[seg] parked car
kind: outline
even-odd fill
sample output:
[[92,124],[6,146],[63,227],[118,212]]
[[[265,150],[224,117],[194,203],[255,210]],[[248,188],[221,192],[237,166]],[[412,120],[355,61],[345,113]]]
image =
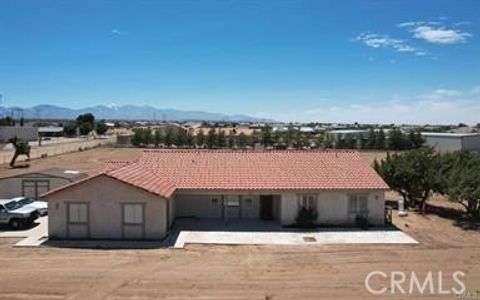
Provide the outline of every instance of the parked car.
[[0,200],[0,224],[7,224],[13,229],[18,229],[22,227],[32,225],[33,221],[37,219],[39,215],[38,211],[33,207],[25,206],[14,200]]
[[10,200],[14,200],[25,206],[33,207],[34,208],[39,212],[40,216],[44,216],[48,214],[48,205],[46,201],[36,201],[30,198],[26,197],[15,197],[17,198],[13,198]]

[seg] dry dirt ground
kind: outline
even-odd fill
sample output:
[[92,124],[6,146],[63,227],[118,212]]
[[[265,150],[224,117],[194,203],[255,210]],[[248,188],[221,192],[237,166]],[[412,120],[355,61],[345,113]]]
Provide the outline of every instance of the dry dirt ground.
[[[455,299],[454,294],[438,295],[438,271],[443,273],[443,288],[459,287],[452,281],[452,272],[461,271],[467,275],[460,278],[470,293],[480,293],[480,232],[460,229],[451,218],[432,213],[424,215],[410,213],[408,217],[398,218],[394,213],[394,224],[420,242],[420,245],[381,245],[275,246],[210,246],[190,245],[183,249],[113,250],[49,248],[12,248],[16,239],[0,239],[0,299],[135,299],[139,300],[158,299],[369,299],[417,299],[425,297],[431,299]],[[407,290],[411,272],[415,272],[422,281],[429,271],[433,272],[435,294],[402,294],[399,290],[394,294],[388,292],[377,296],[368,293],[364,285],[365,278],[370,271],[380,271],[390,274],[393,270],[406,272],[408,282],[401,286]],[[85,152],[66,155],[31,162],[33,169],[56,166],[74,168],[90,172],[101,161],[107,159],[131,159],[140,153],[136,150],[112,149],[103,148]],[[376,276],[372,282],[372,287],[379,288],[390,285],[390,281]],[[442,201],[435,198],[434,203],[441,209]]]

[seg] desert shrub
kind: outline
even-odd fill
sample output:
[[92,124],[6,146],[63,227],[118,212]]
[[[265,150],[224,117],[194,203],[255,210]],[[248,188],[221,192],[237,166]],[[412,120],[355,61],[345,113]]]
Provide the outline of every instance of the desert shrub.
[[315,223],[317,219],[317,213],[314,209],[310,208],[301,208],[298,213],[297,217],[296,218],[296,226],[302,228],[313,228],[315,227]]
[[369,225],[368,219],[365,216],[361,215],[357,215],[355,219],[355,222],[356,226],[362,229],[367,229]]

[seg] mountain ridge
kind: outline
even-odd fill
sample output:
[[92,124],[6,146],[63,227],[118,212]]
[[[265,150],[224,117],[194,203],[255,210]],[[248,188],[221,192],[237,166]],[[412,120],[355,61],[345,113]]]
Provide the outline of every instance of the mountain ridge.
[[231,115],[227,114],[207,112],[195,110],[189,111],[173,109],[163,109],[145,105],[135,105],[129,104],[120,106],[114,105],[98,105],[77,109],[73,109],[55,105],[45,104],[40,104],[35,106],[23,108],[18,106],[6,107],[0,106],[0,116],[8,115],[13,111],[17,111],[16,116],[18,116],[18,111],[23,110],[24,119],[74,119],[80,114],[91,112],[96,119],[117,120],[141,120],[172,121],[219,121],[250,122],[273,121],[269,119],[259,118],[242,114],[235,114]]

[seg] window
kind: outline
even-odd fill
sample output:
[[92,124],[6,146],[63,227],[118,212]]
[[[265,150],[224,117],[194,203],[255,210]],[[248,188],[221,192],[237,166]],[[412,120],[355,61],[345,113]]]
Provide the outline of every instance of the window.
[[304,209],[312,209],[316,210],[317,206],[317,195],[315,194],[304,194],[298,196],[298,206],[299,210],[303,208]]
[[226,206],[231,207],[239,207],[240,205],[240,197],[238,196],[227,196],[226,205]]
[[144,205],[142,204],[123,204],[123,220],[124,224],[140,225],[143,224],[144,220]]
[[87,203],[68,203],[68,222],[74,224],[84,224],[88,222],[88,207]]
[[363,194],[355,194],[349,196],[349,204],[348,202],[349,208],[349,213],[352,214],[360,214],[364,215],[368,214],[368,196]]

